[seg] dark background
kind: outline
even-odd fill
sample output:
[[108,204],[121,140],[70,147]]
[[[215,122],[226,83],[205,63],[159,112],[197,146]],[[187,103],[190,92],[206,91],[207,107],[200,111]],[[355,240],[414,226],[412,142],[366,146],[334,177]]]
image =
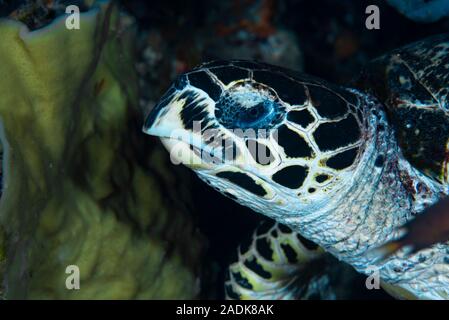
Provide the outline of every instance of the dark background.
[[[402,15],[384,1],[317,0],[253,1],[148,1],[133,0],[121,2],[127,11],[136,17],[140,29],[142,60],[150,68],[141,72],[148,82],[144,91],[150,103],[154,103],[178,73],[185,71],[199,63],[214,59],[242,58],[263,60],[295,69],[301,69],[305,72],[342,85],[348,85],[367,61],[402,45],[436,34],[449,31],[449,22],[445,21],[426,24],[413,22]],[[224,197],[200,181],[190,172],[194,186],[193,193],[199,228],[209,241],[208,257],[211,262],[211,273],[217,272],[219,277],[212,276],[217,296],[222,297],[223,271],[241,240],[250,234],[262,217]],[[380,9],[380,30],[367,30],[365,26],[365,7],[375,3]],[[276,46],[266,44],[282,30],[289,35],[290,47],[279,53]],[[361,275],[357,290],[358,297],[367,299],[388,298],[385,293],[378,291],[369,291],[363,288],[364,279]],[[299,56],[295,52],[291,47],[299,48]]]

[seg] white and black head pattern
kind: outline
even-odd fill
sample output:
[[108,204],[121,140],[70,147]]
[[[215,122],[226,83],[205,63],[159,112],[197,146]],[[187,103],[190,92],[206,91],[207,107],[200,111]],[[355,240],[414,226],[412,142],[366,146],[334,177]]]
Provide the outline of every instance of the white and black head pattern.
[[[350,179],[351,173],[356,167],[363,149],[366,122],[356,94],[314,78],[262,63],[243,61],[217,61],[202,65],[190,72],[179,77],[146,119],[144,131],[149,134],[159,136],[171,152],[177,144],[178,157],[184,159],[202,156],[202,160],[194,165],[187,163],[203,179],[221,192],[258,211],[266,211],[267,201],[283,206],[293,201],[307,205],[328,200],[333,192],[338,192],[341,181]],[[200,130],[195,130],[195,125],[200,124]],[[245,130],[250,132],[256,135],[245,134]],[[179,150],[184,151],[180,156]]]

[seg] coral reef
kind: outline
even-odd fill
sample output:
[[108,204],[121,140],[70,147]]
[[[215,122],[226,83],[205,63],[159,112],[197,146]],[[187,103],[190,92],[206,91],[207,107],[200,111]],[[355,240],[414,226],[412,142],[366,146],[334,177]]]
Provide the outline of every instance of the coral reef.
[[212,7],[208,23],[213,27],[209,31],[213,33],[208,36],[209,42],[206,46],[205,51],[207,55],[215,59],[238,59],[259,60],[289,68],[296,70],[302,70],[303,59],[298,40],[294,32],[284,27],[278,18],[279,8],[279,3],[272,0],[252,0],[248,1],[235,0],[227,2],[223,2]]
[[[27,25],[30,30],[35,30],[51,23],[55,17],[59,16],[65,13],[65,10],[68,5],[75,5],[83,12],[87,11],[88,7],[83,0],[32,0],[34,1],[26,0],[6,0],[0,1],[0,5],[4,8],[5,13],[8,12],[8,16],[13,19],[22,22]],[[0,8],[0,14],[2,14],[2,10]],[[4,4],[1,2],[7,2]]]
[[[121,16],[114,5],[106,1],[97,1],[87,12],[81,13],[80,31],[65,29],[64,17],[60,17],[44,27],[31,31],[22,22],[0,18],[0,75],[0,111],[4,157],[3,193],[0,203],[0,275],[2,282],[0,293],[6,299],[24,298],[101,299],[194,298],[198,293],[198,276],[201,253],[201,237],[195,230],[190,213],[186,182],[170,164],[165,154],[153,140],[149,141],[141,133],[141,115],[137,107],[137,79],[134,72],[133,27],[128,18]],[[70,290],[65,287],[68,265],[77,265],[80,271],[80,290]]]

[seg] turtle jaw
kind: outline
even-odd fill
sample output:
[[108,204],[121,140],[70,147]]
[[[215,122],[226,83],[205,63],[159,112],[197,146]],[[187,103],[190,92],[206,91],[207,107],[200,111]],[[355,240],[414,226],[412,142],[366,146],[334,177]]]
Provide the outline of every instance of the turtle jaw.
[[[221,148],[214,149],[209,145],[205,143],[205,137],[199,132],[186,128],[181,119],[180,115],[183,105],[175,98],[163,107],[156,105],[147,117],[142,131],[147,134],[158,137],[169,153],[173,164],[183,164],[197,173],[202,180],[211,185],[227,196],[231,197],[261,213],[266,213],[268,206],[283,206],[294,202],[294,200],[275,193],[269,182],[255,172],[247,172],[245,161],[241,163],[237,160],[229,161],[221,157]],[[234,177],[240,175],[245,177],[244,186],[231,183],[229,179],[222,178],[218,176],[225,173]],[[219,154],[212,161],[207,155],[212,153]]]
[[202,148],[201,141],[195,138],[193,134],[186,130],[177,128],[173,129],[170,121],[156,118],[156,122],[149,126],[146,123],[143,129],[143,132],[149,135],[155,136],[159,138],[164,146],[170,154],[170,160],[175,164],[183,164],[193,170],[198,170],[213,169],[214,165],[203,160],[200,156]]
[[144,133],[155,136],[159,137],[170,138],[175,134],[179,134],[181,130],[180,128],[184,128],[184,127],[180,118],[180,113],[183,106],[183,102],[173,98],[167,103],[164,103],[164,101],[159,102],[157,105],[152,108],[150,112],[147,116],[145,120],[144,125],[142,129]]
[[183,117],[187,104],[186,100],[187,92],[192,98],[193,102],[204,102],[200,107],[204,108],[205,116],[209,114],[212,107],[207,99],[201,93],[194,91],[180,91],[174,92],[170,89],[156,106],[150,111],[145,120],[143,128],[143,132],[149,135],[159,137],[162,143],[170,154],[171,161],[175,164],[183,164],[194,170],[213,169],[216,165],[201,158],[201,151],[211,152],[210,148],[204,145],[201,135],[201,130],[196,128],[196,125],[201,126],[203,119],[198,119],[192,123],[193,127],[191,129]]
[[168,137],[160,137],[161,142],[170,154],[170,160],[175,164],[182,164],[195,171],[210,170],[214,169],[216,165],[212,163],[205,161],[200,157],[201,151],[200,147],[198,147],[192,142],[185,141],[181,139],[176,139]]

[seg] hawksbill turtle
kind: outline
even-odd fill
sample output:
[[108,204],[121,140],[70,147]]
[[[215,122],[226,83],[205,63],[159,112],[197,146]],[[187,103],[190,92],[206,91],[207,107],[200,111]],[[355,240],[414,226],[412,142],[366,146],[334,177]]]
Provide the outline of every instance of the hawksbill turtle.
[[401,236],[401,226],[447,195],[449,188],[449,34],[429,38],[397,49],[370,62],[350,87],[339,86],[315,77],[259,62],[239,60],[209,62],[179,76],[145,120],[144,133],[160,137],[173,159],[183,163],[192,169],[208,184],[239,203],[273,219],[276,224],[258,228],[251,245],[240,249],[239,260],[230,266],[230,277],[226,285],[230,298],[295,298],[295,290],[290,281],[295,270],[294,263],[306,263],[321,251],[326,251],[365,274],[377,270],[383,285],[391,293],[401,298],[449,299],[449,243],[441,243],[412,254],[404,248],[383,260],[370,253],[376,248]]

